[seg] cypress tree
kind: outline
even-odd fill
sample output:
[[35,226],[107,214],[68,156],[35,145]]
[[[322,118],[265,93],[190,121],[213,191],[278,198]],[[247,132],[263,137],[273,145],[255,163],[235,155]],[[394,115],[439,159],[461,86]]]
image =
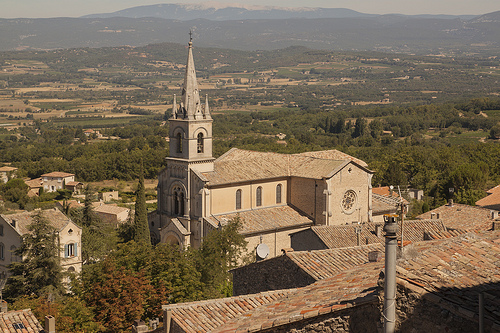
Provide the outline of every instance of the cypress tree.
[[143,163],[141,158],[140,168],[139,181],[138,187],[136,193],[135,212],[134,219],[133,236],[133,240],[139,243],[143,242],[147,244],[151,244],[150,234],[147,217],[144,180]]

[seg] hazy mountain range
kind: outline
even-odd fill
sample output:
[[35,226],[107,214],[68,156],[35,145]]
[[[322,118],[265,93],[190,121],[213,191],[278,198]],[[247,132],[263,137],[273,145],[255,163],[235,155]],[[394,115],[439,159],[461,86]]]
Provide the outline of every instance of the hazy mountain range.
[[254,7],[236,7],[164,4],[152,6],[140,6],[109,14],[97,14],[79,18],[11,19],[0,19],[0,50],[47,49],[64,48],[118,46],[123,45],[137,46],[164,42],[185,43],[189,40],[188,31],[193,30],[193,40],[197,46],[226,48],[246,50],[275,49],[296,45],[305,46],[316,49],[339,50],[374,50],[426,54],[430,53],[499,55],[500,46],[500,11],[480,16],[435,16],[377,15],[365,14],[346,9]]

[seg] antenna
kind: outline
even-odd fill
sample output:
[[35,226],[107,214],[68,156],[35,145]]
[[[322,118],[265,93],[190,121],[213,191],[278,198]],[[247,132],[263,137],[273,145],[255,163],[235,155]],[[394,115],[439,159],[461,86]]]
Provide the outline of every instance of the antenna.
[[257,261],[263,260],[266,259],[269,254],[269,248],[266,244],[262,243],[257,246],[256,251]]

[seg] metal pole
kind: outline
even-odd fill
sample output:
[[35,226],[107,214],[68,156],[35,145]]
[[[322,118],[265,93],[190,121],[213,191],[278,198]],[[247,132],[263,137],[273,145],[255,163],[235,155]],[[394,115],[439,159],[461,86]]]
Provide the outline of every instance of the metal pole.
[[384,333],[393,333],[395,330],[395,321],[396,283],[396,263],[397,241],[397,232],[398,226],[394,216],[387,216],[385,219],[384,230],[386,234],[385,247],[385,266],[384,301],[384,307],[383,311],[384,319]]

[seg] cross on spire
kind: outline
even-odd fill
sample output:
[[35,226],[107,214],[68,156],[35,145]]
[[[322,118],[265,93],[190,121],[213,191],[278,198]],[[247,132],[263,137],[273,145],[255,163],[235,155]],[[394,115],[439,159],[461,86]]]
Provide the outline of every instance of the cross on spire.
[[191,29],[189,33],[190,37],[190,43],[192,40],[192,31]]

